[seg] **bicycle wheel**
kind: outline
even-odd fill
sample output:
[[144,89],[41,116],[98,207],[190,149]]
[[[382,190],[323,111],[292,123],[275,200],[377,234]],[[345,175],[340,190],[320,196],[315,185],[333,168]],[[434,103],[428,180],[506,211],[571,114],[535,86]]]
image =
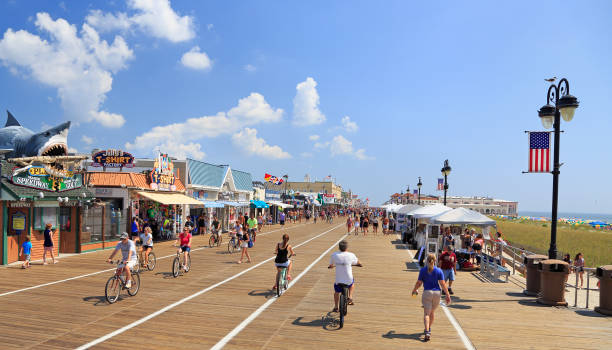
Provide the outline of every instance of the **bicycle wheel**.
[[122,283],[121,282],[116,276],[111,276],[108,280],[106,284],[105,291],[105,297],[107,301],[107,302],[111,304],[117,302],[122,287]]
[[340,295],[339,304],[339,328],[342,328],[344,324],[344,319],[345,315],[344,308],[345,302],[345,298],[344,294],[342,294]]
[[342,295],[344,296],[344,300],[342,304],[343,315],[346,316],[348,311],[348,288],[344,287]]
[[279,271],[277,271],[276,286],[276,293],[277,297],[279,297],[281,296],[283,291],[282,290],[283,271],[282,269]]
[[156,265],[156,257],[154,253],[152,252],[149,252],[147,268],[149,271],[155,270],[154,269]]
[[213,235],[211,235],[209,239],[209,247],[212,248],[214,246],[215,242],[215,236]]
[[236,249],[236,242],[235,238],[232,238],[228,243],[228,251],[231,255]]
[[172,274],[175,278],[179,276],[181,266],[180,265],[180,261],[178,256],[174,258],[172,266]]
[[133,272],[132,275],[132,282],[131,286],[127,291],[130,296],[135,296],[138,292],[140,288],[140,280],[139,273],[135,272]]

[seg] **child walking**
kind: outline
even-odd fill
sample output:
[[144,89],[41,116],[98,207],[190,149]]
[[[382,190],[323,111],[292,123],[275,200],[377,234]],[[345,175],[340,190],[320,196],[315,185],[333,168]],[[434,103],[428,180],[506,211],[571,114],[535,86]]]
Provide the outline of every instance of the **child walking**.
[[25,240],[25,241],[22,245],[20,255],[25,255],[25,260],[23,264],[22,265],[22,269],[25,269],[30,267],[31,254],[32,244],[30,241],[30,237],[26,235]]

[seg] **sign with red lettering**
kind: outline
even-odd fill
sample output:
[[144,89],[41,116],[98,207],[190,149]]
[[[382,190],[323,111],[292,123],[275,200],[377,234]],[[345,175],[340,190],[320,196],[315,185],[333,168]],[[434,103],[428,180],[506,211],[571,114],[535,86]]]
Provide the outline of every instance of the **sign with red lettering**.
[[106,167],[117,168],[124,167],[129,168],[134,167],[134,157],[130,153],[119,150],[111,149],[107,149],[109,150],[100,151],[92,155],[92,161],[93,159],[92,167]]

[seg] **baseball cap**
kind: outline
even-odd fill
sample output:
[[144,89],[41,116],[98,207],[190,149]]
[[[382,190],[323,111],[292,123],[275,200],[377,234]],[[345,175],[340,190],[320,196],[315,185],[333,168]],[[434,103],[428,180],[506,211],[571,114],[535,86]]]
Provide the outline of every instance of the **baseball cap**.
[[120,237],[120,239],[125,239],[129,238],[129,236],[127,232],[123,232]]

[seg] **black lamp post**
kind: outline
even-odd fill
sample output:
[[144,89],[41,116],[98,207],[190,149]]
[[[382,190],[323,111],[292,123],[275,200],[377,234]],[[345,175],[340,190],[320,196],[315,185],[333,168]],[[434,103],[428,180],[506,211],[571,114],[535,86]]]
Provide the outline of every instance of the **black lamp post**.
[[441,170],[441,171],[444,176],[444,203],[445,207],[447,203],[447,194],[448,186],[447,177],[450,173],[451,172],[451,168],[449,165],[448,160],[445,160],[444,165],[444,166]]
[[559,168],[560,168],[559,159],[560,125],[561,117],[567,122],[572,120],[576,109],[579,104],[577,98],[569,94],[569,82],[564,78],[559,81],[558,85],[553,84],[549,87],[547,95],[547,104],[540,108],[538,114],[541,119],[542,125],[547,129],[554,128],[554,134],[553,177],[552,216],[550,245],[548,254],[550,259],[557,259],[556,237],[557,229],[558,194]]
[[418,205],[420,205],[421,204],[420,199],[420,194],[422,185],[421,178],[420,176],[419,178],[419,182],[417,183],[418,191]]
[[408,184],[406,192],[406,205],[408,202],[408,200],[410,196],[410,188]]

